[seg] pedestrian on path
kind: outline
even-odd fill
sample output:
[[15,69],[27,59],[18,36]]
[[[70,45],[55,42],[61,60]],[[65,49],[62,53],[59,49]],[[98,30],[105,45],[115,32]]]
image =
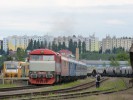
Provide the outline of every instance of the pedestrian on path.
[[97,74],[96,77],[96,88],[99,88],[100,86],[100,81],[101,77],[100,74]]

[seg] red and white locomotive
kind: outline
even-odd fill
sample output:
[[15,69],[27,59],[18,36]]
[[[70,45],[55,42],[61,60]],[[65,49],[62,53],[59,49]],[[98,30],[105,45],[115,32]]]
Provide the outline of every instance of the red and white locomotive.
[[75,80],[79,78],[83,78],[87,77],[87,66],[83,62],[77,61],[73,59],[66,57],[62,56],[58,53],[48,49],[37,49],[30,52],[29,67],[29,83],[32,84],[51,84],[58,83],[64,81],[66,81]]

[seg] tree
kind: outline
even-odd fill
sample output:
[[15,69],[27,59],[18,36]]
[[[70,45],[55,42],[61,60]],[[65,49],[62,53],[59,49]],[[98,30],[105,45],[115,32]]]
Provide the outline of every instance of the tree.
[[33,40],[31,39],[26,49],[27,50],[33,50]]
[[118,67],[119,66],[119,62],[114,59],[111,59],[110,65],[114,67]]
[[102,47],[100,47],[99,52],[99,54],[102,54]]
[[105,52],[105,54],[110,54],[111,52],[110,48],[109,50],[108,48]]
[[71,52],[73,48],[73,40],[71,39],[70,38],[68,50],[69,49]]
[[48,48],[51,49],[51,43],[49,41]]
[[52,43],[52,50],[54,51],[58,51],[58,47],[57,44],[55,44],[54,40]]
[[124,48],[120,47],[118,48],[116,48],[116,54],[125,52]]
[[62,49],[66,49],[65,41],[64,43],[63,41],[62,48]]
[[116,51],[116,49],[115,46],[112,50],[112,54],[113,52],[115,55]]
[[77,42],[74,42],[72,51],[74,55],[75,54],[76,54]]
[[47,48],[47,41],[45,40],[44,44],[44,48]]
[[25,55],[25,51],[21,48],[17,48],[16,59],[19,61],[24,61],[25,59],[24,60]]
[[59,51],[57,44],[55,44],[55,50],[56,52]]
[[79,54],[81,54],[81,41],[79,39],[78,46],[79,50]]
[[40,41],[38,39],[37,44],[37,49],[40,48]]
[[85,41],[83,41],[82,46],[82,52],[85,53],[86,51],[86,46]]
[[40,48],[43,48],[43,41],[41,41]]
[[34,42],[33,49],[37,49],[37,44],[36,39]]
[[6,59],[6,61],[12,61],[13,59],[9,54]]
[[58,44],[58,51],[62,49],[62,46],[60,41]]
[[116,55],[117,60],[122,61],[128,61],[129,58],[129,54],[128,54],[124,52],[122,53],[117,54],[117,57]]

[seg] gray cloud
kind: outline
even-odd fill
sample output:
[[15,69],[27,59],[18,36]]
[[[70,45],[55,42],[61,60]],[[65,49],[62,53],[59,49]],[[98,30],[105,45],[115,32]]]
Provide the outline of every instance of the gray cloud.
[[29,0],[19,0],[21,1],[13,0],[14,1],[10,2],[7,0],[2,1],[4,2],[1,2],[0,7],[0,34],[6,34],[3,36],[6,36],[16,34],[20,35],[21,34],[47,34],[47,33],[51,34],[55,36],[62,35],[81,34],[85,36],[89,36],[91,34],[95,32],[96,36],[106,37],[104,36],[109,33],[113,35],[121,36],[121,33],[129,33],[127,34],[122,34],[125,35],[132,36],[132,31],[133,31],[132,27],[133,9],[133,1],[131,0],[114,0],[116,1],[110,0],[97,0],[99,1],[91,0],[79,0],[77,3],[77,0],[70,0],[72,1],[64,0],[32,0],[32,2]]

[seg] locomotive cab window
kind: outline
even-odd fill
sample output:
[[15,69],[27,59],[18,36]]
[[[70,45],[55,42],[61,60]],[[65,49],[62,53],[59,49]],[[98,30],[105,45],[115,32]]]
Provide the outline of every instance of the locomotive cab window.
[[17,66],[12,64],[6,64],[6,68],[9,69],[17,69]]
[[31,55],[30,58],[32,61],[54,61],[54,55]]
[[41,55],[31,55],[30,58],[31,60],[36,61],[41,61],[43,56]]
[[54,55],[43,55],[43,60],[46,61],[54,61]]

